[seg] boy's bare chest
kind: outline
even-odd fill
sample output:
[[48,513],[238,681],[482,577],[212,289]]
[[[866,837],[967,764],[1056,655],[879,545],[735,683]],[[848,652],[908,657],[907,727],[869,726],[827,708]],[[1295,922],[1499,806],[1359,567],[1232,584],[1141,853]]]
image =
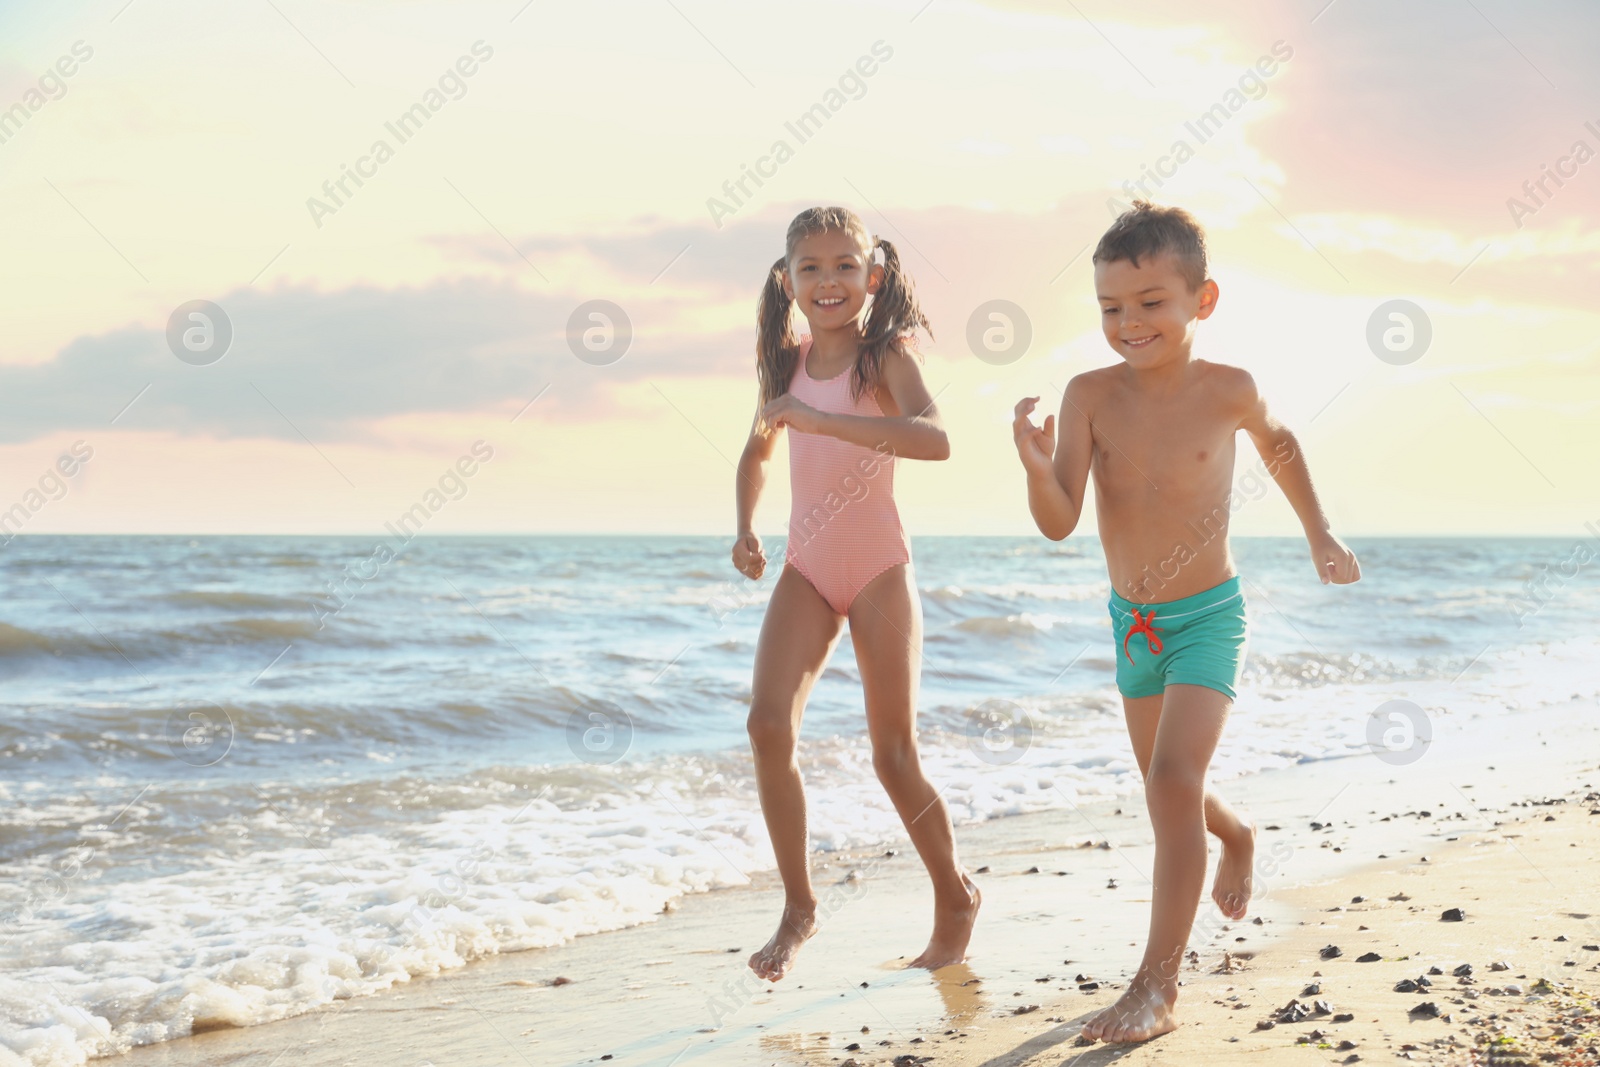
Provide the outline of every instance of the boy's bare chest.
[[1091,429],[1094,448],[1093,466],[1097,479],[1109,487],[1207,492],[1217,483],[1227,484],[1233,469],[1237,422],[1199,404],[1136,405],[1123,403],[1107,405],[1093,414]]

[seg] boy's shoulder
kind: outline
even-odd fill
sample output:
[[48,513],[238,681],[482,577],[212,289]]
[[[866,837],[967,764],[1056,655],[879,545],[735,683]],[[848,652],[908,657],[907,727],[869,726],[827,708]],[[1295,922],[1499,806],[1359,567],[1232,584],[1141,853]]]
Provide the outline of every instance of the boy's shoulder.
[[1214,396],[1219,404],[1230,408],[1249,409],[1259,401],[1259,394],[1253,375],[1247,370],[1241,367],[1205,360],[1195,359],[1193,363],[1196,384]]
[[1256,388],[1254,379],[1248,370],[1237,366],[1201,359],[1193,359],[1192,366],[1197,383],[1202,383],[1211,388],[1233,393],[1253,393]]
[[1067,393],[1075,397],[1086,397],[1097,394],[1103,395],[1105,391],[1118,385],[1125,370],[1123,364],[1111,364],[1078,373],[1068,380]]

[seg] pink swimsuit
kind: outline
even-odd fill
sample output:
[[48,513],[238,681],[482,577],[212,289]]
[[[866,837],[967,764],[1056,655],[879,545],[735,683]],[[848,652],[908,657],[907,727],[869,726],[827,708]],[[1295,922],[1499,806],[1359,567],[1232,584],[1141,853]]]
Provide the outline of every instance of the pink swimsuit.
[[[886,449],[881,452],[829,436],[799,432],[790,427],[789,438],[792,503],[786,561],[793,565],[839,615],[846,615],[859,591],[890,567],[910,562],[910,547],[893,498],[894,455]],[[801,401],[822,412],[882,418],[884,413],[870,392],[855,400],[851,396],[851,367],[830,379],[819,381],[807,374],[806,363],[812,340],[808,335],[801,340],[799,363],[788,391]]]

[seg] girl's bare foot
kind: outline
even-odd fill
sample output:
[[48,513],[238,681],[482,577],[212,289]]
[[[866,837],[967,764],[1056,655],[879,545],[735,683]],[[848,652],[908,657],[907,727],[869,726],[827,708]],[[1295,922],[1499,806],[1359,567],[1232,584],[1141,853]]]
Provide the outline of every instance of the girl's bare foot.
[[947,903],[936,902],[934,929],[926,949],[908,966],[934,969],[963,962],[966,958],[967,948],[981,902],[981,893],[971,879],[962,874],[966,897]]
[[778,928],[766,945],[750,957],[749,966],[758,977],[773,982],[780,980],[788,971],[800,946],[818,930],[815,918],[815,905],[805,906],[786,904]]
[[1177,989],[1151,980],[1141,973],[1135,976],[1128,989],[1114,1004],[1091,1017],[1081,1029],[1082,1036],[1090,1040],[1112,1043],[1129,1043],[1145,1041],[1175,1029],[1178,1025],[1175,1009]]
[[1231,841],[1225,840],[1215,879],[1212,896],[1219,909],[1230,919],[1236,920],[1244,918],[1253,891],[1252,877],[1256,830],[1254,822],[1244,822],[1243,827],[1244,832]]

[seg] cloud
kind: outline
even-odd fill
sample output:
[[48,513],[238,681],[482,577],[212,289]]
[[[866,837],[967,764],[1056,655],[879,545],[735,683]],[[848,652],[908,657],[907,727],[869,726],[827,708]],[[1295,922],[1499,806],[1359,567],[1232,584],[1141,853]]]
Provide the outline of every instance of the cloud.
[[[641,218],[604,234],[520,236],[515,246],[537,262],[569,256],[586,264],[562,295],[527,290],[505,280],[467,276],[414,288],[238,290],[215,299],[233,322],[233,344],[222,361],[198,368],[179,361],[166,344],[164,319],[74,339],[46,363],[0,366],[0,395],[6,398],[0,441],[24,441],[65,429],[117,428],[220,438],[265,437],[299,441],[377,440],[377,421],[401,414],[516,409],[549,384],[539,409],[543,417],[585,419],[604,413],[608,385],[647,379],[711,375],[753,378],[756,301],[767,270],[783,250],[787,223],[805,202],[771,206],[723,228]],[[1043,214],[938,207],[897,211],[892,222],[866,211],[867,227],[896,241],[948,355],[966,360],[966,321],[980,303],[1002,297],[1023,304],[1033,318],[1038,350],[1080,329],[1087,257],[1079,252],[1108,222],[1101,196],[1085,196]],[[622,305],[634,325],[633,345],[617,364],[596,368],[577,359],[567,345],[566,325],[576,306],[595,297]],[[468,261],[483,265],[517,255],[504,242],[439,239]],[[1077,253],[1077,277],[1051,285]]]
[[619,287],[697,288],[707,300],[746,299],[754,302],[770,265],[784,250],[784,229],[789,219],[807,204],[767,209],[733,221],[719,229],[708,221],[697,224],[646,217],[620,222],[607,231],[576,234],[542,233],[517,238],[514,251],[505,241],[491,235],[429,237],[427,241],[463,260],[521,267],[519,252],[538,265],[574,258],[600,267]]
[[[567,290],[556,295],[489,277],[465,277],[414,288],[238,290],[218,300],[234,323],[234,346],[220,363],[200,368],[181,363],[167,348],[163,322],[77,338],[44,365],[0,366],[0,395],[7,399],[0,441],[29,440],[54,431],[102,426],[138,396],[116,427],[193,436],[376,441],[379,421],[396,415],[517,409],[549,385],[538,411],[546,418],[586,420],[608,414],[608,387],[618,383],[692,376],[752,377],[756,299],[767,269],[782,251],[785,228],[804,201],[764,207],[723,227],[643,217],[598,234],[524,234],[515,247],[544,266]],[[867,226],[895,241],[938,335],[926,351],[959,360],[972,359],[965,334],[976,309],[997,298],[1020,304],[1032,319],[1036,359],[1096,330],[1088,251],[1110,220],[1105,193],[1066,194],[1045,212],[985,210],[947,205],[896,209],[891,220],[864,209]],[[1296,213],[1295,225],[1329,255],[1377,261],[1364,279],[1461,300],[1469,287],[1446,284],[1483,246],[1451,229],[1383,216]],[[1536,237],[1531,231],[1483,251],[1471,268],[1472,292],[1508,296],[1536,284],[1542,296],[1586,285],[1588,274],[1577,270],[1596,247],[1592,231],[1564,230]],[[632,346],[621,362],[600,368],[579,361],[567,346],[566,325],[577,305],[598,297],[623,306],[635,329]],[[1248,271],[1260,250],[1256,237],[1284,227],[1241,182],[1251,236],[1216,234],[1244,256],[1218,266]],[[471,268],[516,260],[517,252],[500,239],[433,238]],[[1571,264],[1570,277],[1526,279],[1512,267],[1534,255]],[[1435,279],[1388,276],[1418,263],[1441,265]],[[1072,350],[1073,363],[1110,359],[1091,341],[1087,351]]]
[[[1600,13],[1593,5],[1561,2],[1522,11],[1500,3],[1469,6],[1425,0],[1402,5],[1337,4],[1293,40],[1297,50],[1295,77],[1285,82],[1292,106],[1261,124],[1260,140],[1290,175],[1294,210],[1338,208],[1364,214],[1385,214],[1494,233],[1508,228],[1505,200],[1583,133],[1583,121],[1600,115],[1583,104],[1600,94],[1600,72],[1580,45],[1600,30]],[[1579,209],[1575,198],[1563,211]]]
[[1338,214],[1295,216],[1294,227],[1317,247],[1351,253],[1377,251],[1411,263],[1441,263],[1462,267],[1474,262],[1487,264],[1503,260],[1545,260],[1557,256],[1573,256],[1581,263],[1600,251],[1600,229],[1580,230],[1574,220],[1567,220],[1559,229],[1546,232],[1530,230],[1503,235],[1487,241],[1428,226],[1414,226],[1396,218]]
[[74,340],[47,363],[0,367],[0,394],[7,402],[0,440],[28,440],[60,429],[115,425],[122,430],[159,430],[189,435],[327,440],[367,439],[372,421],[410,412],[459,412],[522,404],[549,385],[541,410],[580,417],[594,410],[608,383],[659,377],[731,373],[749,368],[751,338],[732,331],[676,329],[679,311],[670,300],[618,299],[635,328],[631,346],[619,363],[596,367],[577,359],[567,345],[566,323],[580,300],[526,292],[506,283],[466,279],[392,291],[360,286],[331,293],[296,287],[264,293],[241,289],[216,300],[232,322],[234,341],[223,360],[205,367],[179,361],[166,345],[165,327],[135,326]]

